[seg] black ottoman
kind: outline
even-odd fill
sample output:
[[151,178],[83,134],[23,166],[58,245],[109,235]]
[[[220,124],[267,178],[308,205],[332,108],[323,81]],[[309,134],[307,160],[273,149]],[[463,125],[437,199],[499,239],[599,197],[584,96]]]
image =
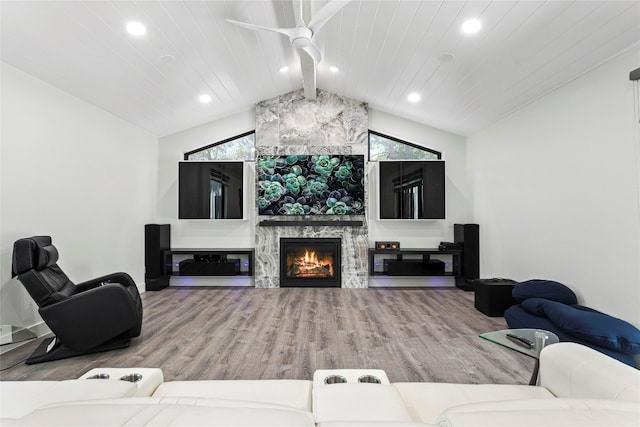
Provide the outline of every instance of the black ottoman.
[[503,316],[506,309],[516,303],[512,297],[512,291],[517,282],[509,279],[497,278],[491,279],[478,279],[473,282],[475,294],[475,308],[486,315],[492,317],[499,317]]

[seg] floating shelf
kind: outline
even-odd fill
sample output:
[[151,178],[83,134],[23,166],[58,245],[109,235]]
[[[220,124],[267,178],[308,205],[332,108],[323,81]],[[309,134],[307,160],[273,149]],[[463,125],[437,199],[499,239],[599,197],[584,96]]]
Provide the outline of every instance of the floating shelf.
[[348,227],[361,227],[365,224],[363,220],[295,220],[288,221],[272,220],[263,220],[258,223],[258,226],[269,227],[290,227],[295,226],[299,227],[304,226],[325,226]]

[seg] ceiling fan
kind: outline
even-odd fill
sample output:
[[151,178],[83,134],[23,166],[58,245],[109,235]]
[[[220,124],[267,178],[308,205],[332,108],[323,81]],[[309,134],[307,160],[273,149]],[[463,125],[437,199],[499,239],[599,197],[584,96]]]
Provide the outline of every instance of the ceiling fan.
[[259,31],[262,30],[276,32],[287,36],[292,46],[306,53],[300,55],[304,93],[307,99],[316,99],[316,65],[321,62],[322,56],[320,50],[314,43],[314,38],[318,31],[338,12],[352,0],[331,0],[314,14],[307,25],[303,17],[303,4],[305,0],[298,0],[299,8],[294,8],[294,12],[296,16],[296,26],[287,28],[273,28],[227,19],[227,21],[236,25],[253,30]]

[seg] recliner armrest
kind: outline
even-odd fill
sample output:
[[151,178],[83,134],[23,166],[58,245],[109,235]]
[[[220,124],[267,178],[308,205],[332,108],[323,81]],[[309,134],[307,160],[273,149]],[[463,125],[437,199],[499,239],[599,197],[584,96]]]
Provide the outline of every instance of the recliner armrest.
[[540,358],[540,385],[546,388],[557,397],[625,400],[630,401],[640,402],[640,371],[606,355],[580,344],[569,342],[562,342],[547,346],[542,350]]
[[94,288],[84,292],[75,294],[67,299],[39,309],[39,312],[52,331],[57,336],[70,348],[77,351],[86,351],[103,342],[105,336],[114,337],[125,332],[138,322],[138,314],[136,304],[128,290],[122,284],[112,283],[107,285]]
[[105,283],[115,283],[120,284],[127,287],[132,286],[136,286],[134,281],[132,277],[128,274],[123,272],[116,272],[96,278],[80,283],[76,284],[76,288],[79,292],[83,292],[87,290],[95,288],[104,284]]

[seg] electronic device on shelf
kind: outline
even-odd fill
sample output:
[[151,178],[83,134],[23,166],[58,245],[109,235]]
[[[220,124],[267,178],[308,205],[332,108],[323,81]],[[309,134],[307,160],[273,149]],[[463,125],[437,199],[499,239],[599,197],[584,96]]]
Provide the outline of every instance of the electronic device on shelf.
[[448,242],[440,242],[438,249],[442,251],[447,250],[461,250],[463,249],[463,245],[462,243]]
[[384,249],[395,250],[400,249],[400,243],[396,241],[396,242],[376,241],[375,244],[376,249]]

